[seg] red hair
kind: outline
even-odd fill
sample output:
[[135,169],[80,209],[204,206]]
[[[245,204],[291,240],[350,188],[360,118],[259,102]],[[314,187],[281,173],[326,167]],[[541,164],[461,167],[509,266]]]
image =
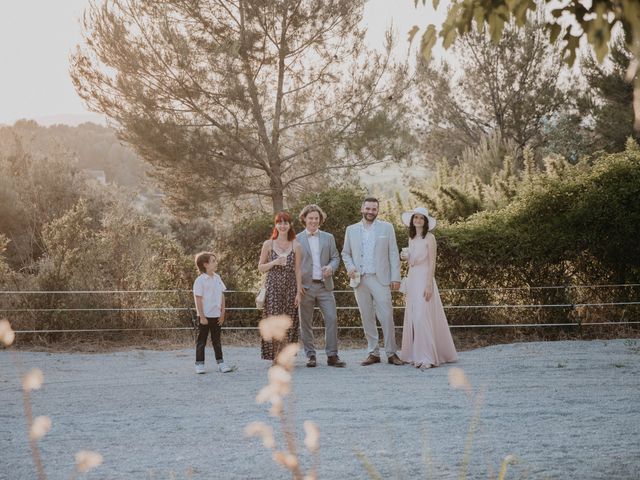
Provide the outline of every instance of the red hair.
[[[291,215],[285,211],[280,211],[275,215],[274,222],[276,225],[281,222],[286,222],[290,224],[290,228],[287,233],[287,238],[290,242],[296,238],[296,235],[293,228],[292,219]],[[277,227],[274,227],[272,232],[271,239],[277,239],[279,233]]]

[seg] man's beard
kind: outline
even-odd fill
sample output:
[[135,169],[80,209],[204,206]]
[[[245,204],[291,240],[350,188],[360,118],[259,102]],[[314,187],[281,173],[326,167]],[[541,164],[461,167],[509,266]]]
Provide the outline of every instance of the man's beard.
[[370,214],[365,213],[363,216],[367,221],[372,222],[377,218],[377,214]]

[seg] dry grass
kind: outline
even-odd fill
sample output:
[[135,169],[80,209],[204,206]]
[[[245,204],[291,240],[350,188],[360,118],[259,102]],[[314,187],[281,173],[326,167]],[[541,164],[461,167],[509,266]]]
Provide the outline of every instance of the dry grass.
[[[52,353],[104,353],[145,349],[161,351],[192,348],[195,344],[195,334],[191,331],[176,332],[126,335],[106,333],[50,334],[46,336],[42,335],[22,334],[17,337],[13,347],[19,350],[40,351]],[[640,327],[614,325],[610,327],[604,326],[588,326],[581,329],[543,328],[462,329],[452,329],[453,338],[458,351],[472,350],[493,345],[526,342],[628,338],[640,338]],[[222,335],[222,345],[260,348],[260,333],[256,330],[245,330],[241,331],[225,330]],[[343,350],[354,349],[364,349],[366,344],[361,329],[340,331],[339,347]],[[321,352],[324,344],[324,331],[317,331],[315,335],[315,344],[319,346]],[[395,333],[399,345],[401,340],[401,329]]]

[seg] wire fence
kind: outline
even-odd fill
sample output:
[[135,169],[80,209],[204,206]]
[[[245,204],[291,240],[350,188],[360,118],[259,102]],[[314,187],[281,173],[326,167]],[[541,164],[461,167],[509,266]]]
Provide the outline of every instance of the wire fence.
[[[440,290],[451,329],[573,328],[604,326],[640,326],[640,284],[602,284],[598,285],[581,285],[456,288]],[[150,332],[176,332],[193,330],[197,321],[191,290],[128,290],[0,291],[0,316],[10,320],[17,334],[103,333]],[[254,306],[255,291],[227,290],[227,320],[222,329],[234,331],[255,331],[263,313]],[[360,330],[359,313],[352,290],[336,290],[339,330]],[[401,328],[404,308],[404,297],[398,293],[393,295],[396,328]],[[314,329],[322,329],[321,316],[317,312]]]

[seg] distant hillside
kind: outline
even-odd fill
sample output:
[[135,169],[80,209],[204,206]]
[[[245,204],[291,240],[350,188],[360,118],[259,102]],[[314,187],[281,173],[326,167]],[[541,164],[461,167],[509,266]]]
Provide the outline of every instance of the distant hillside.
[[[92,117],[92,115],[61,116],[43,117],[43,121],[52,122],[47,127],[33,120],[20,120],[12,126],[0,126],[0,131],[19,133],[21,138],[29,139],[24,148],[37,152],[45,153],[55,145],[69,152],[77,159],[78,167],[88,172],[94,178],[103,180],[101,172],[104,173],[104,181],[133,189],[140,193],[148,190],[145,185],[150,167],[136,155],[133,150],[119,141],[114,130],[106,126],[91,122],[85,122],[74,126],[57,122],[70,122]],[[370,192],[383,198],[393,199],[399,193],[402,198],[409,198],[409,184],[420,184],[433,173],[429,170],[421,167],[403,167],[385,164],[372,167],[358,173],[359,180]]]
[[146,178],[147,165],[128,147],[122,144],[117,138],[113,129],[93,123],[83,123],[77,126],[72,126],[60,124],[45,127],[32,120],[20,120],[12,126],[6,127],[0,127],[5,133],[13,131],[18,134],[27,144],[23,147],[31,151],[45,153],[52,148],[62,148],[76,158],[79,168],[86,170],[96,170],[104,172],[106,181],[127,187],[131,187],[141,190]]
[[87,113],[85,114],[67,114],[51,115],[35,118],[35,120],[39,125],[47,127],[54,125],[63,125],[75,127],[85,123],[94,123],[105,127],[107,124],[105,116],[94,113]]

